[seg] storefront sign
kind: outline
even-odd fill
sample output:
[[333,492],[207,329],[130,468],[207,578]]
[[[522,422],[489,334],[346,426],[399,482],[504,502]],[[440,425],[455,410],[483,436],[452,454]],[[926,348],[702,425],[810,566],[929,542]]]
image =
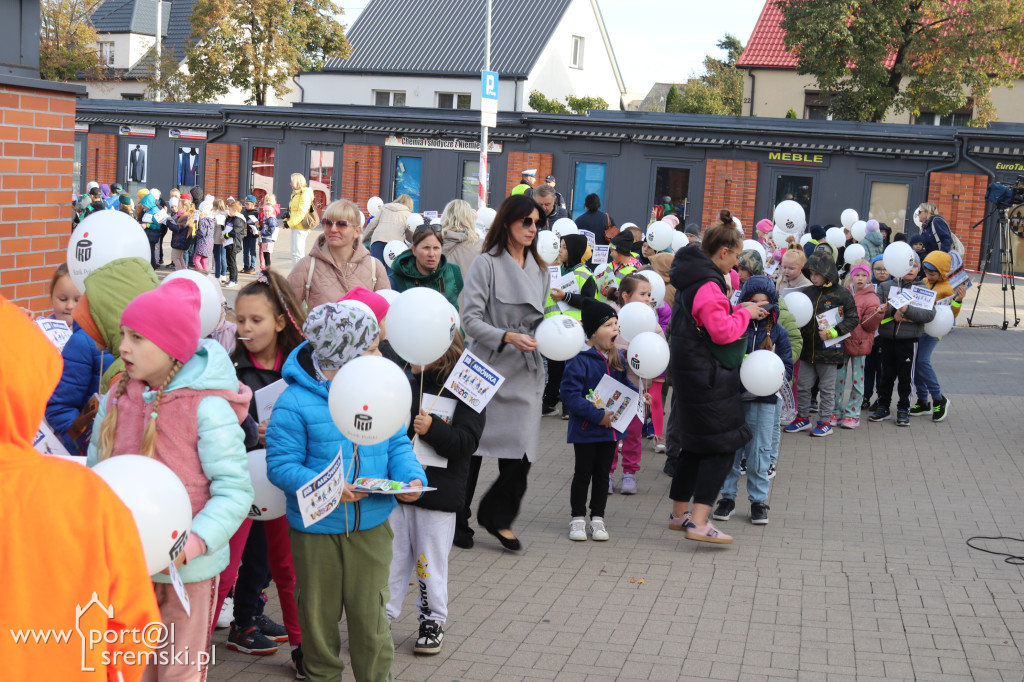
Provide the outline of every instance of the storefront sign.
[[995,170],[1004,171],[1010,171],[1024,173],[1024,164],[1017,162],[997,162],[995,165]]
[[170,138],[175,139],[185,139],[204,140],[208,137],[206,131],[183,129],[170,129],[168,132]]
[[[429,149],[438,149],[460,151],[480,151],[480,140],[448,139],[419,138],[390,135],[386,138],[384,146]],[[488,142],[488,154],[498,154],[502,152],[502,142]]]
[[151,126],[127,125],[123,125],[119,127],[119,135],[124,136],[134,136],[155,137],[155,127]]
[[827,155],[822,154],[818,154],[787,152],[769,152],[768,159],[771,162],[799,165],[809,165],[814,166],[825,165],[827,161]]
[[89,133],[89,123],[80,123],[76,122],[74,130],[75,133]]

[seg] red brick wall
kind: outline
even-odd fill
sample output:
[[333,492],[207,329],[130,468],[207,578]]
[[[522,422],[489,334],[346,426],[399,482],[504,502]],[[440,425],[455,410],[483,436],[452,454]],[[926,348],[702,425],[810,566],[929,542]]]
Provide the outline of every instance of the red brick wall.
[[100,184],[111,184],[117,181],[117,135],[89,133],[87,137],[87,141],[85,158],[86,182],[94,181]]
[[717,222],[721,209],[726,208],[741,221],[745,233],[750,236],[755,220],[755,205],[758,165],[756,161],[709,159],[706,165],[706,179],[703,200],[702,228]]
[[930,174],[928,202],[937,205],[940,214],[946,219],[952,230],[963,243],[965,248],[964,262],[968,268],[978,268],[982,257],[982,241],[983,229],[980,225],[973,230],[969,228],[985,216],[985,194],[989,179],[986,175],[935,172]]
[[[504,196],[509,196],[513,188],[521,182],[522,170],[537,168],[537,173],[536,177],[539,184],[547,175],[552,174],[553,164],[553,158],[552,154],[516,152],[511,152],[508,158],[506,184]],[[500,200],[494,198],[488,202],[494,205],[500,204]],[[494,187],[490,187],[493,196]]]
[[237,198],[240,194],[239,187],[239,167],[240,149],[239,145],[212,143],[206,146],[206,169],[204,179],[204,191],[218,199],[226,200],[229,196]]
[[[371,197],[379,195],[381,183],[381,173],[382,147],[369,145],[346,144],[343,149],[341,174],[340,178],[341,184],[340,197],[353,200],[364,213],[367,202]],[[381,197],[386,201],[391,197]]]
[[71,223],[71,188],[74,152],[74,124],[75,98],[73,94],[21,88],[0,84],[0,189],[3,199],[0,209],[0,295],[35,312],[50,312],[47,288],[54,269],[65,260],[65,251]]

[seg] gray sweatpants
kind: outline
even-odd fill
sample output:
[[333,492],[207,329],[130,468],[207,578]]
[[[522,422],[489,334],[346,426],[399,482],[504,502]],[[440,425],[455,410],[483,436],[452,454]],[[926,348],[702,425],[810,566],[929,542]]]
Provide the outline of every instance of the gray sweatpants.
[[834,401],[838,368],[835,364],[813,363],[801,361],[797,384],[797,412],[800,417],[808,418],[810,406],[812,390],[816,381],[819,385],[819,397],[818,420],[827,423],[834,413],[835,406]]

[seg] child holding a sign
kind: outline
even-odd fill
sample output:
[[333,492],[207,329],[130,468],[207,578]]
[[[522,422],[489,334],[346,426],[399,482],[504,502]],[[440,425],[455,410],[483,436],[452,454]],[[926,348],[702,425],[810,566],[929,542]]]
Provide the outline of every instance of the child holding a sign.
[[[917,402],[910,410],[910,415],[915,416],[931,414],[933,422],[939,422],[945,420],[949,402],[947,397],[943,395],[931,358],[934,350],[940,339],[923,332],[918,341],[914,380],[917,392]],[[925,257],[923,265],[926,286],[936,293],[937,300],[948,299],[954,318],[959,314],[963,298],[967,294],[964,284],[954,290],[948,279],[949,272],[952,266],[952,259],[949,253],[939,250],[934,250]],[[928,401],[930,395],[932,402]]]
[[[839,369],[836,385],[835,412],[831,425],[840,425],[844,428],[853,429],[860,425],[860,416],[864,394],[864,373],[865,359],[871,352],[875,333],[882,317],[877,311],[877,297],[873,286],[870,282],[870,265],[862,260],[851,265],[848,281],[848,286],[854,295],[859,317],[858,325],[852,330],[850,338],[843,343],[845,362]],[[845,396],[847,384],[850,388],[848,400]]]
[[[622,438],[630,419],[636,422],[636,405],[628,406],[630,414],[616,422],[616,412],[594,405],[594,391],[606,375],[625,388],[635,392],[636,388],[627,377],[625,358],[616,347],[618,326],[616,311],[606,303],[588,300],[582,311],[582,323],[587,339],[587,349],[567,362],[561,385],[561,397],[569,413],[567,442],[572,443],[575,451],[575,470],[570,489],[571,517],[569,529],[569,540],[584,542],[587,538],[586,510],[587,492],[590,487],[591,536],[594,541],[607,541],[609,537],[604,521],[612,460],[617,443]],[[612,426],[614,420],[618,425],[618,430]]]
[[400,503],[392,512],[389,520],[394,534],[389,584],[391,597],[386,607],[389,621],[398,620],[413,573],[418,593],[419,629],[413,652],[421,654],[440,653],[448,610],[448,561],[456,529],[456,512],[464,506],[470,458],[477,448],[485,423],[484,412],[479,413],[445,388],[445,383],[465,349],[461,334],[455,334],[451,346],[441,358],[426,367],[412,366],[413,375],[423,374],[422,403],[420,399],[420,376],[411,380],[413,396],[408,434],[414,441],[414,450],[435,490],[412,503]]

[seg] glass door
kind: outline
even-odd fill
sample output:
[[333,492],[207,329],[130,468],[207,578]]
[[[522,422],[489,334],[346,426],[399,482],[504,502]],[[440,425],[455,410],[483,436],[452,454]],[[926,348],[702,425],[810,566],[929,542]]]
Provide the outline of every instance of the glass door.
[[596,162],[576,162],[575,170],[572,201],[572,217],[577,217],[585,212],[585,199],[590,194],[595,194],[600,198],[603,210],[604,206],[605,185],[607,164]]
[[652,218],[659,220],[669,213],[675,213],[679,218],[681,225],[685,225],[686,219],[690,173],[690,169],[662,166],[656,166],[652,204]]
[[811,217],[815,179],[815,175],[796,175],[778,173],[775,179],[774,207],[784,200],[794,200],[803,207],[810,223]]
[[312,189],[314,197],[314,206],[319,214],[322,215],[326,206],[334,199],[334,189],[335,151],[329,150],[310,149],[310,155],[308,181],[308,186]]
[[257,198],[257,205],[262,205],[265,196],[274,192],[274,180],[276,148],[269,146],[252,146],[249,192]]
[[396,160],[393,184],[392,200],[403,194],[408,195],[413,201],[413,212],[420,212],[420,200],[422,185],[422,157],[398,156]]

